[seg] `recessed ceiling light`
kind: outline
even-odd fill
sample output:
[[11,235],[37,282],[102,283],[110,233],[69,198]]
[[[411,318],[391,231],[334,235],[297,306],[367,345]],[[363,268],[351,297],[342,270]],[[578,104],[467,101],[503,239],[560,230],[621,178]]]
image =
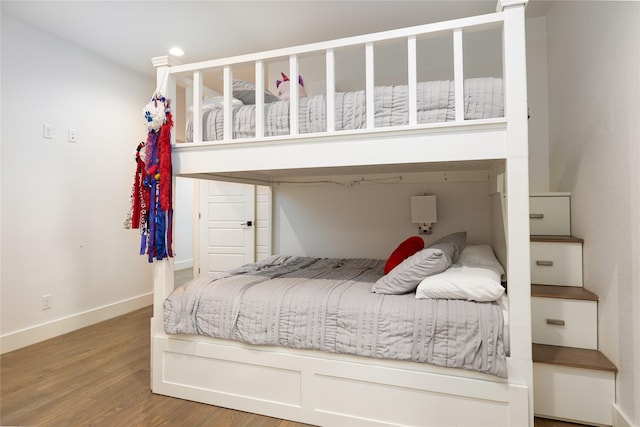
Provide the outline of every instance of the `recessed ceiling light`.
[[170,55],[179,57],[184,55],[184,50],[179,47],[174,47],[169,50]]

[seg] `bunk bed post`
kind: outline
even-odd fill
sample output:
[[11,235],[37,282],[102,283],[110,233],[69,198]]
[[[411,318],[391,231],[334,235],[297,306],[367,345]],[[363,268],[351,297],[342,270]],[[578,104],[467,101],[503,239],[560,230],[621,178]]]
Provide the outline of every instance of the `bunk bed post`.
[[[154,305],[153,316],[162,323],[162,318],[163,312],[162,308],[164,299],[173,291],[174,285],[174,271],[173,258],[165,258],[165,260],[154,262]],[[163,56],[161,57],[156,57],[152,59],[153,64],[156,68],[157,80],[157,88],[162,91],[164,96],[171,100],[175,100],[176,91],[175,78],[167,78],[168,67],[180,64],[170,56]],[[175,132],[172,132],[172,145],[175,144]],[[175,189],[175,177],[172,177],[172,185],[174,191]],[[162,88],[163,84],[166,84],[166,88]]]
[[[153,316],[151,320],[151,344],[153,348],[154,342],[153,336],[159,333],[164,334],[163,304],[168,295],[174,290],[174,260],[171,256],[160,261],[154,262],[153,269]],[[175,100],[176,92],[176,83],[174,78],[167,76],[168,67],[180,64],[172,58],[167,56],[158,57],[152,58],[152,63],[156,67],[157,83],[157,88],[162,91],[164,96],[171,100]],[[153,390],[154,352],[152,347],[150,365],[151,373],[150,377],[151,387]],[[175,132],[171,132],[171,144],[175,145]],[[172,178],[172,192],[175,192],[175,175]],[[167,85],[163,88],[163,84]]]
[[511,355],[512,362],[517,368],[518,381],[528,385],[529,393],[529,423],[533,426],[533,368],[531,348],[531,317],[530,294],[529,217],[528,144],[527,101],[525,17],[526,0],[498,0],[497,9],[504,12],[503,47],[503,56],[509,60],[504,61],[505,105],[505,116],[507,120],[507,150],[505,175],[507,184],[507,255],[510,313],[518,314],[510,318]]

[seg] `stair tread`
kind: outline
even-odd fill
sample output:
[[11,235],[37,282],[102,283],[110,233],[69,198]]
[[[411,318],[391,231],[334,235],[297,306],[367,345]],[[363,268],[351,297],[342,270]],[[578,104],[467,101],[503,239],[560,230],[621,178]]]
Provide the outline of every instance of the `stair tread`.
[[556,346],[540,344],[532,344],[532,350],[533,362],[540,363],[595,370],[606,371],[617,373],[617,367],[603,355],[600,351],[586,349]]
[[531,286],[531,297],[537,297],[554,298],[598,301],[599,297],[595,294],[582,287],[571,286],[543,285],[533,284]]
[[530,242],[538,242],[561,243],[578,243],[583,244],[584,240],[581,238],[569,235],[564,236],[552,235],[530,235]]

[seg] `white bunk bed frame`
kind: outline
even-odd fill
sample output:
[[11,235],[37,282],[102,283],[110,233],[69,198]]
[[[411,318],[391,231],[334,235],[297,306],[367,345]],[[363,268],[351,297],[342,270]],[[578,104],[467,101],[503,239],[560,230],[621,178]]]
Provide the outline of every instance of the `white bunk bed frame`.
[[[504,230],[495,230],[497,250],[508,270],[510,353],[508,359],[508,379],[462,370],[409,362],[394,361],[273,347],[253,346],[208,337],[165,334],[163,326],[163,302],[175,286],[173,258],[154,263],[154,311],[151,323],[151,384],[152,392],[265,415],[319,425],[466,425],[507,426],[533,425],[533,389],[530,321],[527,106],[525,44],[525,0],[499,0],[496,13],[369,35],[193,64],[172,66],[168,57],[154,58],[159,85],[168,71],[167,97],[174,98],[177,80],[185,76],[193,77],[193,111],[200,111],[203,70],[224,69],[225,123],[230,123],[232,72],[233,64],[255,63],[257,93],[263,93],[264,60],[289,57],[289,76],[298,76],[298,55],[310,52],[326,52],[328,117],[333,117],[334,69],[334,49],[350,45],[366,45],[366,101],[373,100],[373,43],[384,39],[407,39],[409,68],[410,120],[408,127],[374,129],[371,105],[367,105],[368,129],[336,133],[330,118],[326,134],[297,134],[297,85],[291,85],[291,136],[262,138],[264,124],[257,113],[257,138],[232,140],[230,126],[225,126],[224,141],[203,142],[200,118],[194,113],[194,143],[172,145],[174,175],[255,183],[293,172],[317,174],[357,166],[376,171],[376,165],[395,166],[422,163],[431,168],[455,162],[498,162],[504,177],[501,196]],[[462,115],[462,29],[503,24],[503,73],[505,96],[505,118],[465,121]],[[453,32],[456,99],[456,121],[425,125],[416,124],[416,53],[416,35],[447,30]],[[256,111],[263,111],[263,96],[256,96]]]

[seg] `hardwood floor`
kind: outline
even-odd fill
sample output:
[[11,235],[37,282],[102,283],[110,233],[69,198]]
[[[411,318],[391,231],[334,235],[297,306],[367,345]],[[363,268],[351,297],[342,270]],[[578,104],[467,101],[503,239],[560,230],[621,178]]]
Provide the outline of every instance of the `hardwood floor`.
[[[233,426],[284,427],[305,426],[303,424],[241,412],[154,394],[150,392],[150,348],[149,323],[153,310],[149,307],[62,336],[2,355],[0,359],[0,425],[70,426]],[[535,427],[568,427],[577,425],[547,420],[536,419]]]
[[152,314],[151,306],[120,317],[6,354],[1,357],[0,370],[1,385],[0,392],[1,405],[0,425],[69,426],[236,426],[293,427],[301,424],[240,412],[153,394],[149,390],[150,378],[149,322]]

